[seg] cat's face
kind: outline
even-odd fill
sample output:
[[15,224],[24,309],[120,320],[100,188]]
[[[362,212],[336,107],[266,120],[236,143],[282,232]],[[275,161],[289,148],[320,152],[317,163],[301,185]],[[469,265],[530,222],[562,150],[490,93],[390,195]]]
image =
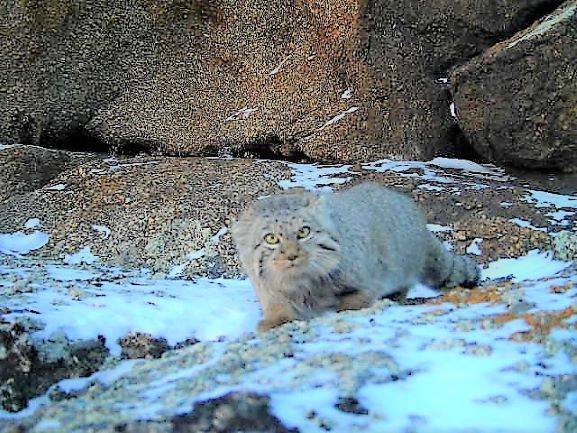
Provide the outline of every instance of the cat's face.
[[337,267],[339,260],[339,245],[329,220],[322,210],[317,196],[312,193],[283,194],[266,198],[257,202],[243,214],[233,229],[233,234],[244,266],[250,268],[252,274],[269,281],[287,284],[293,279],[306,278],[313,280],[325,277]]

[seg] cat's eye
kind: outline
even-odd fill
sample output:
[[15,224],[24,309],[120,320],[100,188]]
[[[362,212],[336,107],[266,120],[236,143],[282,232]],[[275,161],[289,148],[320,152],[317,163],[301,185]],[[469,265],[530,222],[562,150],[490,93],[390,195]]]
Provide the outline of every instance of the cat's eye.
[[311,231],[310,227],[306,226],[303,226],[297,233],[297,238],[299,239],[303,239],[309,236],[309,235]]
[[276,235],[272,233],[269,233],[264,236],[264,238],[265,242],[270,245],[274,245],[279,243],[280,241],[279,237]]

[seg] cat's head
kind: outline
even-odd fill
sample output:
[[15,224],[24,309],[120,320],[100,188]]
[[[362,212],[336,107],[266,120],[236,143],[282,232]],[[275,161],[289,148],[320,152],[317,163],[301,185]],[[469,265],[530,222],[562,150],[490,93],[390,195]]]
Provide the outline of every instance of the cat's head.
[[241,261],[249,275],[258,277],[272,283],[278,282],[285,286],[295,279],[319,280],[326,277],[337,268],[340,258],[340,246],[329,216],[323,204],[323,198],[309,192],[298,191],[278,194],[258,200],[242,213],[232,228],[232,234],[237,246]]

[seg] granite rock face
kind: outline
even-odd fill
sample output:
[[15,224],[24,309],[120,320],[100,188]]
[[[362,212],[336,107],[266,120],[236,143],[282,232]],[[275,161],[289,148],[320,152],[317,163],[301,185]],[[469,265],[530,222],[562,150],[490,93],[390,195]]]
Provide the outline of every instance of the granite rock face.
[[176,267],[181,267],[181,272],[187,275],[201,275],[214,277],[238,275],[238,264],[227,227],[231,220],[249,200],[279,191],[278,179],[290,177],[288,166],[277,162],[191,158],[132,158],[123,160],[106,159],[77,167],[52,180],[50,184],[28,194],[13,196],[0,204],[0,233],[20,231],[31,217],[40,220],[44,231],[50,235],[50,243],[41,251],[49,251],[50,256],[62,257],[88,247],[92,253],[107,263],[149,268],[154,272],[167,272]]
[[432,2],[409,0],[393,4],[383,1],[231,1],[198,0],[163,2],[142,1],[129,7],[90,1],[74,5],[61,0],[52,0],[40,9],[30,0],[0,4],[0,50],[7,72],[0,77],[3,99],[0,103],[0,140],[57,147],[118,148],[131,152],[146,151],[167,155],[253,155],[345,161],[378,159],[387,156],[427,159],[436,154],[454,152],[455,121],[449,115],[448,90],[443,82],[447,69],[519,30],[558,4],[558,0],[495,1],[490,4],[468,0]]
[[522,167],[540,169],[558,169],[570,172],[577,171],[577,75],[577,2],[569,1],[549,16],[511,38],[492,47],[477,58],[454,71],[451,78],[457,117],[460,126],[478,153],[491,161]]
[[4,148],[0,147],[0,202],[5,201],[8,197],[33,191],[47,184],[59,174],[91,160],[99,159],[99,155],[75,153],[51,149],[47,149],[35,146],[8,146]]

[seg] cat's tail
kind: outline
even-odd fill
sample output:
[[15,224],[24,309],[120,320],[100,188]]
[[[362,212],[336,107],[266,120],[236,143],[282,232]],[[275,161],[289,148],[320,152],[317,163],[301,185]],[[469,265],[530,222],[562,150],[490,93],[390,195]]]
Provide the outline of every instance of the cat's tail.
[[477,285],[480,279],[480,269],[476,262],[470,257],[456,255],[446,249],[444,245],[433,235],[431,234],[427,259],[422,280],[423,283],[436,288],[444,288],[449,289],[456,286],[471,287]]

